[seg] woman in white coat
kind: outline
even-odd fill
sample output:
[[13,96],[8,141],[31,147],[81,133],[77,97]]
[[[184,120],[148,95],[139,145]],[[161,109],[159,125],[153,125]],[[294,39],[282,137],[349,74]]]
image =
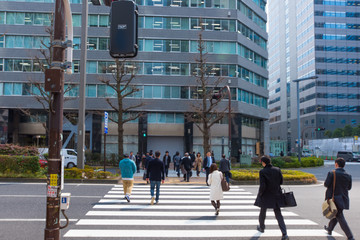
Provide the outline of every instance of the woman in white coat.
[[211,204],[214,206],[215,210],[215,215],[217,215],[219,214],[220,206],[220,200],[223,199],[223,193],[221,185],[221,181],[223,177],[223,176],[222,172],[218,171],[218,168],[216,164],[214,162],[210,167],[209,175],[208,179],[208,183],[210,186],[210,196]]

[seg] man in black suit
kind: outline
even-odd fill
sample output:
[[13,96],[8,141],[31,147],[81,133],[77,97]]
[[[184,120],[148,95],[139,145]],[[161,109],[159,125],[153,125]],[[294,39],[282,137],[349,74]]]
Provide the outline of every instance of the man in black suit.
[[211,155],[211,152],[207,152],[207,154],[205,158],[204,157],[203,166],[203,171],[207,172],[206,173],[206,183],[208,186],[208,179],[210,167],[213,162],[214,164],[214,160]]
[[[340,225],[346,236],[348,240],[354,240],[353,235],[344,217],[343,210],[345,209],[349,209],[349,199],[348,192],[352,186],[352,179],[351,175],[347,173],[344,169],[345,164],[345,160],[342,158],[337,158],[335,161],[335,185],[334,200],[338,211],[336,217],[330,220],[328,226],[323,226],[330,236],[338,221]],[[332,199],[333,189],[334,174],[332,170],[328,174],[323,186],[327,187],[325,199]]]
[[[164,183],[165,177],[165,169],[163,161],[159,159],[160,157],[160,152],[156,150],[155,154],[155,158],[153,160],[149,161],[147,171],[146,179],[148,182],[150,178],[150,185],[151,201],[151,205],[153,205],[155,200],[157,205],[159,200],[160,190],[160,183]],[[156,200],[154,196],[154,191],[156,185]]]
[[168,151],[166,151],[164,156],[163,158],[163,162],[165,166],[165,169],[166,177],[168,177],[168,171],[171,161],[171,156],[170,156]]
[[260,184],[258,194],[254,205],[261,208],[259,216],[259,226],[257,226],[257,230],[263,233],[265,229],[265,221],[267,208],[273,209],[276,218],[278,222],[279,227],[282,233],[282,240],[288,240],[289,238],[287,234],[286,226],[283,217],[281,213],[280,207],[284,207],[285,203],[282,197],[282,193],[280,185],[283,183],[283,177],[280,169],[271,165],[269,156],[264,156],[260,158],[263,168],[259,173],[260,179]]

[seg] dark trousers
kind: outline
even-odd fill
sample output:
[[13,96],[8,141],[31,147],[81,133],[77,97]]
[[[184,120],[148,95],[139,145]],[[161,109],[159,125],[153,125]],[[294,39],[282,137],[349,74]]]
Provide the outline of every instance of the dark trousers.
[[189,182],[189,180],[191,176],[191,170],[187,171],[186,172],[184,175],[184,181]]
[[168,174],[169,166],[165,166],[165,174],[167,178],[168,176]]
[[343,213],[343,209],[338,209],[338,214],[337,212],[336,218],[331,219],[328,225],[328,228],[331,232],[335,227],[338,222],[339,222],[341,228],[344,232],[348,239],[353,239],[353,235],[346,221]]
[[210,168],[208,167],[205,168],[206,174],[206,183],[208,186],[208,179]]
[[140,171],[140,161],[136,161],[136,165],[137,173],[141,172]]
[[[274,208],[274,213],[276,218],[278,222],[278,225],[283,235],[286,235],[287,233],[286,227],[283,216],[282,216],[280,208]],[[259,222],[260,228],[265,229],[265,221],[267,208],[263,207],[262,206],[260,211],[259,218]]]

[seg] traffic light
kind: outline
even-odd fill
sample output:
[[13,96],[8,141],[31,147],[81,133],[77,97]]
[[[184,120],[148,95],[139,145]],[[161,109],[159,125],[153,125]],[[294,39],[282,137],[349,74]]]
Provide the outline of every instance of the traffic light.
[[102,5],[109,6],[110,8],[112,0],[91,0],[92,4],[95,5],[99,6]]
[[322,131],[326,129],[323,127],[318,127],[314,129],[316,130],[314,131]]
[[114,1],[111,3],[110,22],[110,55],[114,58],[129,58],[136,57],[138,50],[138,6],[132,1],[124,0],[122,1]]

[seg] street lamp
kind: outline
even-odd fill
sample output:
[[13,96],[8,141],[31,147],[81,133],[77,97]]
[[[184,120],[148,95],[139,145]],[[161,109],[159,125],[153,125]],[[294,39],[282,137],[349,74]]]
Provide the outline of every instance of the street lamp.
[[312,77],[307,77],[293,80],[293,82],[296,82],[297,101],[297,116],[298,134],[298,159],[301,164],[301,152],[300,139],[301,135],[300,124],[300,107],[299,90],[299,82],[302,81],[313,79],[317,79],[319,77],[317,76],[310,76]]

